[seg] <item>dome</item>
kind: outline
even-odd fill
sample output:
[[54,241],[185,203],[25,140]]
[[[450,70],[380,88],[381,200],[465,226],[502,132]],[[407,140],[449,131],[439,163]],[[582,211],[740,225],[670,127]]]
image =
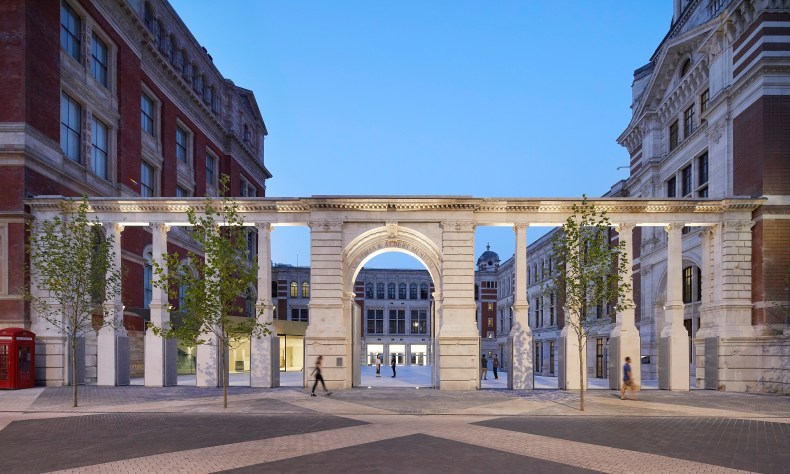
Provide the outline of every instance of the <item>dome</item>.
[[479,268],[493,268],[498,266],[500,262],[500,258],[496,252],[490,250],[490,245],[486,245],[486,251],[482,253],[478,259],[477,264]]

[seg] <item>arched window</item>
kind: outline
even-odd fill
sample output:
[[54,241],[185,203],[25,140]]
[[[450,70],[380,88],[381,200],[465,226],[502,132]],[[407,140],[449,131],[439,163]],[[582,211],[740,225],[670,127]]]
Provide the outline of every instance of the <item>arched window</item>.
[[173,58],[173,64],[174,68],[178,71],[179,74],[183,74],[183,51],[180,49],[176,49]]
[[207,85],[208,83],[207,79],[205,75],[203,75],[202,78],[202,97],[205,104],[210,104],[212,99],[211,95],[212,89]]
[[401,299],[406,299],[407,295],[407,287],[405,283],[401,283],[399,284],[398,293],[398,298]]
[[395,283],[389,283],[388,286],[388,299],[395,299],[396,291],[396,287]]
[[385,288],[384,283],[378,283],[376,289],[376,298],[379,299],[384,299],[385,292]]
[[144,261],[143,292],[144,290],[143,299],[143,308],[148,308],[152,299],[153,287],[153,282],[152,284],[153,277],[152,252],[150,248],[144,251]]
[[691,68],[691,59],[686,59],[681,68],[680,78],[681,78],[685,77],[690,70]]
[[219,113],[220,109],[220,99],[216,92],[215,86],[211,86],[210,91],[210,100],[211,108],[212,112],[217,113]]
[[155,41],[157,46],[161,52],[164,52],[165,46],[165,42],[164,40],[165,36],[164,27],[161,20],[156,20],[154,30]]
[[298,287],[297,282],[293,281],[290,286],[290,297],[293,298],[297,298],[298,296]]
[[302,297],[305,298],[309,298],[309,283],[305,282],[303,282],[302,285]]
[[202,78],[199,73],[198,65],[193,63],[192,66],[192,86],[195,91],[202,94]]
[[422,283],[420,286],[420,299],[423,300],[427,300],[428,298],[428,292],[429,294],[428,288],[429,288],[427,283]]
[[174,53],[176,41],[175,36],[171,34],[165,40],[165,55],[167,59],[172,61],[174,58]]
[[245,124],[243,126],[243,140],[246,144],[250,142],[250,129],[249,125]]
[[417,284],[415,283],[411,283],[409,289],[409,299],[416,300],[417,298]]
[[184,48],[182,51],[182,64],[181,75],[187,82],[191,84],[192,78],[192,71],[187,50]]
[[145,2],[144,9],[144,22],[147,29],[152,32],[154,31],[154,16],[152,8],[149,2]]
[[373,299],[374,297],[374,286],[371,282],[366,285],[366,298],[369,299]]

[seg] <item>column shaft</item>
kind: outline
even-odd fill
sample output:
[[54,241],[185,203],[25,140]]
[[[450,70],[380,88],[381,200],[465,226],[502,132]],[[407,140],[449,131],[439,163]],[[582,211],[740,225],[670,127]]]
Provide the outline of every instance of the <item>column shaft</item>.
[[[620,389],[623,377],[623,366],[625,357],[631,357],[631,367],[632,377],[638,386],[641,382],[640,356],[641,352],[640,336],[635,324],[635,310],[633,304],[633,286],[630,286],[626,292],[621,303],[629,304],[616,315],[616,323],[609,340],[609,383],[611,389]],[[632,239],[634,224],[624,223],[617,227],[619,243],[623,245],[623,251],[621,257],[628,263],[622,276],[623,280],[633,285],[633,249]]]
[[665,325],[662,331],[659,352],[659,385],[661,389],[678,390],[689,390],[689,344],[688,335],[684,325],[684,304],[682,298],[682,237],[681,232],[684,224],[675,223],[665,227],[668,234],[665,317]]
[[[257,257],[258,267],[256,317],[259,323],[268,324],[268,328],[273,331],[271,324],[273,319],[273,308],[271,290],[271,234],[273,227],[268,223],[256,223],[258,242],[258,252]],[[273,334],[251,339],[250,370],[250,384],[254,387],[272,387],[279,386],[279,344],[274,344],[279,342],[278,336],[273,332]]]
[[519,223],[514,225],[515,239],[515,289],[512,309],[513,313],[513,320],[508,339],[511,363],[508,372],[508,387],[512,389],[533,389],[533,353],[532,334],[529,324],[529,306],[527,298],[527,241],[526,236],[528,224]]
[[[158,387],[175,384],[176,368],[175,361],[175,341],[167,341],[147,328],[145,336],[145,373],[144,378],[146,386]],[[163,328],[170,324],[169,305],[168,298],[165,290],[154,284],[152,290],[152,298],[149,306],[151,323]],[[151,223],[152,235],[152,261],[164,268],[164,255],[167,251],[167,233],[169,229],[163,222]],[[156,282],[158,278],[154,273],[153,278]]]

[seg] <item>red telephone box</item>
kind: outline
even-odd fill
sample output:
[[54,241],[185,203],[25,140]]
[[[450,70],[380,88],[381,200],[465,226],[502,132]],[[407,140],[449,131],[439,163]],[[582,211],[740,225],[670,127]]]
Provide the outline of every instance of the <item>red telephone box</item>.
[[17,389],[34,387],[35,383],[35,333],[19,328],[7,328],[0,330],[0,389]]

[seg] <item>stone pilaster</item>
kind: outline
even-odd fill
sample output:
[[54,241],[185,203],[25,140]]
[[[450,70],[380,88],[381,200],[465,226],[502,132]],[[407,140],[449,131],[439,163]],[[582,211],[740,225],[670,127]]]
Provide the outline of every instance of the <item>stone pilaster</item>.
[[[158,387],[177,384],[176,373],[176,348],[174,340],[167,340],[154,334],[150,329],[146,329],[145,338],[145,371],[144,380],[146,386]],[[169,302],[165,290],[153,284],[152,299],[149,305],[151,323],[159,327],[166,327],[170,325]],[[152,235],[152,261],[164,267],[164,261],[163,257],[167,250],[167,233],[170,228],[161,222],[151,223]],[[153,277],[155,281],[159,278],[154,274]]]
[[527,298],[527,247],[526,236],[528,224],[519,223],[514,225],[515,239],[515,289],[512,308],[513,314],[513,321],[511,329],[508,335],[510,366],[508,370],[508,389],[533,389],[533,342],[532,332],[529,325],[529,306]]
[[[273,308],[271,290],[271,233],[274,229],[270,223],[256,223],[258,242],[258,251],[257,258],[258,266],[256,316],[259,323],[266,324],[269,329],[273,330],[271,324],[273,320]],[[250,383],[252,387],[264,387],[268,388],[279,386],[279,340],[277,335],[273,333],[269,335],[251,339],[250,368]]]
[[[633,304],[633,285],[623,294],[623,302],[629,305],[616,314],[616,322],[609,339],[609,386],[613,389],[620,389],[623,377],[622,369],[625,357],[631,357],[631,370],[633,378],[637,385],[641,384],[640,349],[640,336],[635,324],[635,310]],[[621,256],[628,263],[622,276],[624,281],[633,284],[633,250],[632,239],[634,224],[624,223],[617,226],[618,238],[620,243],[625,245]]]
[[[110,386],[119,385],[128,385],[130,381],[130,359],[128,335],[123,324],[123,313],[122,294],[120,290],[113,298],[105,302],[104,316],[110,318],[109,324],[102,327],[97,337],[97,384]],[[118,271],[122,268],[121,249],[121,234],[123,230],[123,225],[116,223],[104,223],[106,236],[112,239],[113,269]]]

